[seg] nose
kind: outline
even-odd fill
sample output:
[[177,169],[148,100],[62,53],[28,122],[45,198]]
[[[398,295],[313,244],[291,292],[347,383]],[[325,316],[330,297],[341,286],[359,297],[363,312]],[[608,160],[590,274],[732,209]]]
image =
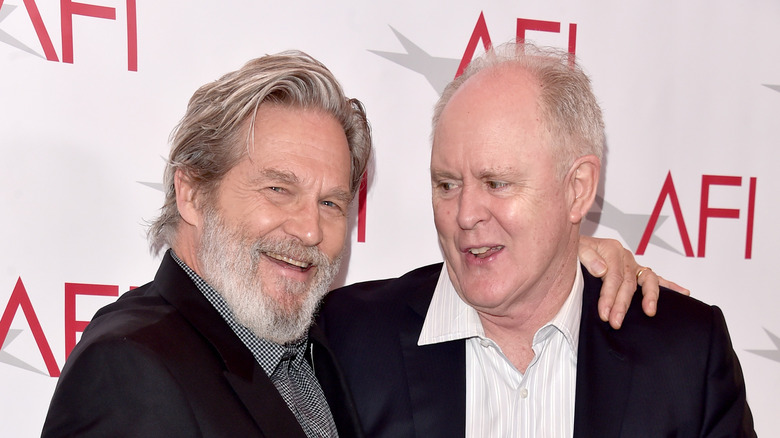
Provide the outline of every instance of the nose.
[[289,235],[298,239],[303,245],[312,247],[321,243],[323,239],[323,235],[319,205],[317,202],[309,202],[301,203],[298,208],[290,212],[290,216],[285,223],[284,231]]
[[457,220],[459,227],[464,230],[470,230],[475,228],[480,223],[488,220],[490,213],[486,204],[485,193],[473,185],[464,185],[459,195],[458,203]]

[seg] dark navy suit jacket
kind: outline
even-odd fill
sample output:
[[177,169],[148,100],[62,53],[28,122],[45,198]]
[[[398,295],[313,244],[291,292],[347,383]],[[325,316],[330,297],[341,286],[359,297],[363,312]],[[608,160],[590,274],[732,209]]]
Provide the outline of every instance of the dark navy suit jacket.
[[[596,307],[602,281],[591,276],[583,269],[585,282],[578,352],[574,428],[574,437],[754,437],[752,416],[747,404],[742,372],[731,343],[722,313],[718,308],[667,290],[661,290],[657,315],[650,319],[641,310],[641,291],[637,291],[621,330],[615,330],[599,319]],[[357,284],[334,291],[327,298],[318,319],[339,362],[354,397],[361,422],[367,437],[388,437],[451,438],[464,436],[466,409],[465,341],[461,340],[417,347],[417,342],[442,266],[437,264],[415,270],[397,279],[375,281]]]
[[[100,310],[85,330],[80,341],[68,359],[57,385],[43,430],[43,437],[283,437],[305,437],[304,432],[271,381],[246,347],[170,255],[166,254],[153,282],[125,294],[114,303]],[[311,329],[310,359],[318,379],[325,392],[341,437],[362,436],[348,391],[317,326]]]

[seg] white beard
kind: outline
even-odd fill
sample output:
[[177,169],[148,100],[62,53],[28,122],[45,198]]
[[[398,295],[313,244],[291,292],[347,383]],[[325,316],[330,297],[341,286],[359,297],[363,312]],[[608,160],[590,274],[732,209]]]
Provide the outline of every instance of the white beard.
[[[243,234],[240,229],[232,228],[226,224],[223,217],[214,208],[206,207],[204,211],[204,230],[198,255],[204,278],[224,299],[237,322],[250,330],[258,337],[280,344],[294,342],[304,337],[313,321],[313,316],[325,294],[329,291],[330,286],[340,267],[341,255],[332,261],[317,248],[304,246],[293,239],[282,240],[270,238],[251,238]],[[258,265],[265,252],[283,255],[296,260],[304,261],[316,266],[316,274],[309,288],[304,283],[282,278],[276,282],[284,296],[278,300],[264,293]]]

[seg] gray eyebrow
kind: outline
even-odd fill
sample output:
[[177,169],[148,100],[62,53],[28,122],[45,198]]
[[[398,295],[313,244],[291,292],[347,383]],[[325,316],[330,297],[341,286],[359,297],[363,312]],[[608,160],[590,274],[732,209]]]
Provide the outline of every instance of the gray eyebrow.
[[272,168],[262,169],[262,176],[270,179],[290,183],[299,183],[299,178],[293,172]]
[[[492,168],[483,170],[476,176],[480,179],[501,178],[506,178],[507,176],[516,174],[517,170],[512,167],[501,167],[499,168]],[[450,172],[445,170],[431,169],[431,179],[460,179],[460,178]]]
[[351,193],[347,191],[341,190],[340,189],[333,192],[332,195],[334,197],[340,201],[347,205],[352,201],[353,197]]
[[480,172],[479,176],[481,179],[500,178],[504,178],[510,175],[516,174],[518,172],[512,167],[501,167],[497,168],[485,169],[484,171]]

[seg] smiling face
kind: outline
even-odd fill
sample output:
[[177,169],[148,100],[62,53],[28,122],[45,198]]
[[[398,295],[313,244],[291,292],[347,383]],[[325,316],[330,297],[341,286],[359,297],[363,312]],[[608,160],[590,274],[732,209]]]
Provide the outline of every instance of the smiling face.
[[215,192],[199,210],[197,226],[200,230],[196,271],[223,295],[240,323],[249,327],[259,336],[278,342],[288,342],[303,336],[318,302],[327,290],[338,268],[338,260],[344,246],[347,224],[347,213],[350,200],[350,154],[343,129],[333,117],[319,110],[265,104],[260,106],[255,123],[254,142],[245,157],[224,176]]
[[570,189],[572,172],[561,178],[548,145],[549,141],[537,107],[539,88],[535,79],[525,71],[506,65],[479,73],[467,80],[453,96],[443,111],[435,130],[431,161],[432,195],[435,223],[451,280],[463,300],[482,313],[493,315],[508,315],[521,304],[540,300],[543,295],[574,279],[578,219],[571,215],[572,202],[577,195]]

